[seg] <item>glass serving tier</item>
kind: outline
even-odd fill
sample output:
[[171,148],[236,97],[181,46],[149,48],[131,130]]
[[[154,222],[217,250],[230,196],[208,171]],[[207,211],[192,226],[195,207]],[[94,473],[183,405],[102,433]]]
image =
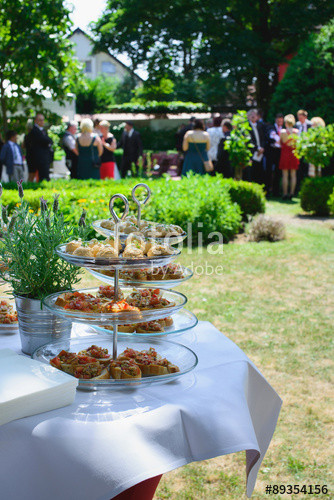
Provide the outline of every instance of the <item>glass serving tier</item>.
[[[186,346],[162,339],[154,339],[122,338],[120,337],[118,341],[118,352],[122,353],[126,348],[130,348],[141,351],[153,347],[161,356],[179,367],[180,371],[175,373],[157,376],[146,376],[139,379],[124,379],[118,380],[114,379],[98,380],[79,380],[78,388],[83,390],[122,389],[126,388],[133,389],[154,384],[159,384],[176,381],[180,377],[194,369],[198,363],[198,359],[195,353]],[[93,344],[106,349],[112,353],[112,339],[109,337],[99,336],[95,336],[59,341],[47,344],[39,348],[33,353],[32,358],[41,362],[48,364],[51,359],[58,355],[61,350],[65,350],[78,353],[78,352],[87,348]]]
[[[182,234],[175,236],[167,236],[159,238],[157,237],[150,237],[150,239],[154,239],[157,243],[161,244],[165,244],[174,245],[182,242],[187,237],[187,233],[183,232]],[[116,235],[113,229],[102,228],[101,223],[105,221],[103,220],[98,220],[93,222],[92,225],[96,232],[107,237]],[[126,239],[131,233],[128,234],[120,232],[119,235],[121,241],[125,241]],[[150,225],[154,225],[152,222]]]
[[176,259],[180,255],[181,251],[179,250],[174,250],[172,254],[152,257],[147,257],[134,259],[124,258],[120,255],[118,258],[88,257],[78,256],[65,252],[66,245],[63,244],[56,247],[56,253],[66,261],[74,265],[87,268],[106,269],[112,269],[116,268],[123,269],[138,269],[150,267],[161,267],[168,264]]
[[[145,338],[146,337],[164,337],[168,335],[178,335],[194,327],[198,324],[198,319],[192,312],[182,309],[182,310],[174,314],[172,318],[174,323],[168,327],[164,327],[164,332],[147,332],[143,333],[139,332],[125,332],[118,330],[118,338],[124,336],[133,336]],[[112,326],[107,328],[93,325],[93,328],[98,332],[111,335],[113,334]]]
[[[130,277],[122,277],[122,271],[120,272],[119,283],[125,286],[131,286],[144,288],[160,287],[166,289],[174,288],[179,285],[188,280],[193,276],[193,272],[189,269],[183,266],[180,266],[183,272],[183,277],[175,279],[154,279],[145,281],[143,280],[137,280]],[[101,281],[113,285],[114,283],[114,274],[112,270],[107,270],[108,275],[91,268],[86,269],[95,277]]]
[[[139,311],[123,311],[116,313],[83,312],[78,310],[65,309],[55,304],[58,297],[67,291],[55,293],[43,299],[43,304],[52,312],[57,315],[66,317],[74,322],[78,322],[87,324],[91,326],[101,326],[105,325],[109,326],[113,325],[145,322],[157,319],[161,319],[171,315],[184,307],[188,299],[182,294],[178,292],[169,290],[161,290],[163,297],[173,302],[173,305],[161,308],[150,309]],[[98,292],[98,288],[88,288],[90,289],[70,290],[67,292],[76,291],[94,295]],[[119,287],[125,297],[135,289],[129,287],[125,288]]]

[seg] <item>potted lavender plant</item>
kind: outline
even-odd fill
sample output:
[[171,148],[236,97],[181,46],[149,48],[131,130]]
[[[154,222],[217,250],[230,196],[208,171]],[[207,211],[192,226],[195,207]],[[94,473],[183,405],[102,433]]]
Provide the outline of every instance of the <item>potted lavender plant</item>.
[[40,202],[40,210],[36,215],[25,200],[21,182],[18,183],[20,202],[9,220],[6,207],[2,207],[2,240],[0,244],[0,259],[2,263],[0,270],[0,276],[3,280],[11,285],[16,304],[23,353],[31,354],[38,347],[44,344],[58,339],[69,338],[71,331],[71,322],[53,314],[43,308],[41,300],[49,294],[69,289],[80,280],[80,269],[71,265],[59,258],[55,251],[56,246],[71,239],[80,237],[84,238],[88,229],[85,225],[85,212],[81,217],[77,228],[67,222],[59,210],[58,194],[54,196],[52,207],[48,207],[47,202],[41,197]]

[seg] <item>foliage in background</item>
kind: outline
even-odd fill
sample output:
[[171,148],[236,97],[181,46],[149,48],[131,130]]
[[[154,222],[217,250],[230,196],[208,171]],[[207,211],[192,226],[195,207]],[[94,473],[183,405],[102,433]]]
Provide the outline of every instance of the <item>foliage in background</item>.
[[273,118],[278,111],[286,114],[291,112],[296,113],[299,108],[307,109],[311,116],[321,116],[327,123],[334,122],[334,101],[333,97],[334,79],[334,18],[327,25],[323,26],[318,34],[311,34],[308,40],[301,45],[297,54],[292,60],[283,79],[278,85],[271,101],[271,113]]
[[61,124],[57,125],[53,125],[48,129],[48,133],[49,137],[53,140],[53,148],[55,156],[55,159],[65,155],[64,151],[62,147],[61,142],[67,127],[66,123],[62,122]]
[[[193,243],[196,244],[198,232],[204,231],[205,243],[210,243],[209,236],[210,231],[219,231],[223,234],[226,241],[232,238],[240,229],[242,218],[257,211],[262,212],[264,208],[264,194],[262,188],[246,182],[237,182],[231,179],[225,179],[220,175],[215,177],[192,175],[176,182],[167,177],[153,180],[144,179],[152,190],[153,195],[149,203],[143,210],[143,217],[160,222],[176,223],[188,231],[187,222],[192,223],[192,231]],[[40,197],[43,196],[50,203],[55,192],[60,193],[64,216],[73,223],[79,218],[83,208],[87,209],[87,218],[89,222],[97,219],[109,217],[108,203],[111,196],[116,193],[123,193],[129,200],[131,214],[136,212],[136,206],[132,200],[131,193],[133,186],[141,180],[132,178],[118,181],[106,180],[102,181],[92,180],[53,180],[48,183],[43,181],[36,190],[36,185],[32,185],[32,189],[25,188],[25,197],[34,211],[38,210]],[[8,183],[3,194],[3,203],[7,205],[10,213],[15,209],[18,199],[13,183]],[[198,225],[201,221],[204,225],[203,229]],[[91,237],[95,236],[92,230]]]
[[[334,154],[334,125],[332,124],[325,127],[312,127],[305,133],[299,135],[296,142],[295,152],[298,158],[304,158],[305,161],[312,164],[317,167],[325,167],[329,165],[332,157]],[[334,69],[334,62],[333,67]]]
[[231,164],[235,169],[237,178],[241,177],[242,169],[249,165],[252,155],[252,150],[253,146],[251,142],[250,133],[251,127],[248,120],[246,111],[238,111],[238,113],[233,116],[232,121],[233,130],[231,132],[230,137],[227,138],[224,144],[225,149],[228,151]]
[[[218,92],[214,95],[214,103],[223,105],[232,102],[244,105],[249,94],[249,85],[255,84],[257,105],[266,110],[273,91],[277,83],[277,73],[279,64],[284,61],[286,55],[296,51],[300,42],[306,39],[311,31],[325,23],[334,13],[334,3],[330,0],[278,0],[270,2],[250,2],[246,0],[228,0],[224,2],[213,0],[176,0],[172,2],[140,0],[108,0],[105,11],[95,25],[94,31],[97,39],[96,48],[101,50],[109,49],[117,53],[127,53],[134,69],[142,64],[146,66],[150,78],[156,81],[165,78],[180,83],[180,76],[190,90],[192,81],[207,84],[208,89],[214,80]],[[189,93],[186,99],[193,99],[193,93]]]
[[280,220],[274,218],[270,216],[264,214],[260,214],[253,219],[249,225],[248,230],[248,235],[249,241],[255,242],[266,241],[273,242],[280,241],[286,238],[286,232],[284,223]]
[[0,277],[12,286],[15,295],[36,299],[41,299],[52,293],[68,289],[80,280],[80,269],[67,263],[55,253],[55,248],[60,244],[68,241],[74,237],[84,237],[88,232],[84,226],[75,227],[66,220],[58,208],[58,197],[54,196],[51,208],[47,206],[44,199],[40,197],[40,206],[37,216],[31,208],[29,204],[23,197],[23,191],[21,187],[20,201],[15,208],[10,220],[7,219],[6,207],[2,207],[2,240],[0,244],[0,258],[4,265],[0,270]]
[[73,86],[72,89],[76,96],[76,111],[80,114],[87,114],[106,113],[110,112],[114,105],[129,101],[133,96],[133,92],[136,85],[134,77],[130,76],[126,77],[124,81],[121,81],[115,77],[100,75],[96,79],[84,78]]
[[62,103],[70,89],[73,78],[78,79],[79,67],[71,49],[72,45],[67,36],[72,24],[69,17],[70,12],[62,0],[55,0],[51,3],[47,0],[37,0],[33,2],[26,0],[1,0],[0,17],[0,109],[2,124],[2,132],[8,128],[7,121],[8,113],[15,113],[19,106],[29,110],[32,107],[43,107],[43,91],[47,91],[55,99]]
[[232,201],[239,205],[244,219],[247,219],[247,216],[265,212],[266,202],[265,195],[262,187],[258,184],[245,181],[239,181],[232,179],[224,179],[223,182],[227,188]]
[[209,108],[206,104],[202,103],[175,101],[167,102],[169,101],[155,101],[137,102],[125,103],[121,105],[116,105],[112,107],[112,111],[119,111],[131,113],[138,113],[157,114],[155,115],[170,113],[183,113],[206,112]]
[[316,215],[325,216],[329,214],[330,212],[334,214],[334,206],[329,201],[334,189],[334,176],[329,176],[327,177],[323,177],[307,178],[303,181],[300,192],[300,197],[301,207],[306,211]]

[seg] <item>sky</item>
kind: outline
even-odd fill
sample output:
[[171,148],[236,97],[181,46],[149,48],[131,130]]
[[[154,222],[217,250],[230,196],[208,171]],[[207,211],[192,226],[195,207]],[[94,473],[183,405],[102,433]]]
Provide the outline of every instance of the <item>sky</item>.
[[[67,3],[71,6],[72,4],[73,11],[71,15],[71,18],[74,24],[73,28],[75,29],[79,27],[84,31],[89,32],[88,26],[90,22],[97,20],[103,12],[106,4],[108,0],[68,0]],[[126,54],[115,54],[118,59],[122,62],[128,66],[131,64]],[[135,71],[138,75],[145,79],[147,78],[147,72],[141,68]]]

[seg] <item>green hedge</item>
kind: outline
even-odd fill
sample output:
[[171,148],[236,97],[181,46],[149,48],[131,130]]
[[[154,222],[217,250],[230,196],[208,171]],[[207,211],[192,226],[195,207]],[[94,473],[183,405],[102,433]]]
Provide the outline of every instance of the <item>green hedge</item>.
[[[177,181],[165,177],[153,180],[145,180],[152,190],[152,198],[142,212],[142,216],[154,221],[178,224],[189,232],[188,223],[192,223],[191,230],[194,245],[196,246],[199,232],[203,232],[203,243],[211,243],[210,233],[217,231],[223,235],[225,241],[230,240],[241,228],[242,216],[264,211],[264,196],[261,188],[254,189],[254,185],[243,181],[235,181],[218,176],[217,177],[192,175]],[[132,187],[141,180],[131,178],[118,181],[108,180],[54,180],[49,183],[45,181],[39,184],[28,184],[24,185],[25,196],[34,210],[38,210],[41,195],[50,202],[56,192],[60,193],[60,207],[66,217],[71,220],[78,220],[84,207],[87,211],[88,221],[109,217],[108,203],[111,195],[118,193],[124,194],[129,200],[131,213],[136,213],[136,207],[131,198]],[[19,200],[15,184],[9,183],[3,186],[2,204],[7,205],[11,214]],[[253,207],[249,199],[254,201]]]
[[119,104],[112,106],[111,111],[114,112],[142,113],[155,114],[178,113],[186,112],[190,113],[197,112],[203,112],[208,111],[209,107],[203,103],[198,103],[178,101],[148,101],[145,103],[130,103]]
[[237,181],[233,179],[223,179],[223,184],[227,186],[230,196],[232,201],[238,204],[245,219],[249,215],[254,215],[258,213],[265,213],[265,208],[266,202],[265,195],[263,189],[260,185],[256,183],[252,183],[245,181]]
[[329,212],[334,215],[334,189],[330,196],[327,204],[329,209]]
[[330,176],[326,177],[306,178],[303,182],[300,192],[300,200],[302,209],[315,215],[327,215],[331,212],[334,213],[333,205],[329,204],[329,200],[333,192],[334,186],[334,176]]

